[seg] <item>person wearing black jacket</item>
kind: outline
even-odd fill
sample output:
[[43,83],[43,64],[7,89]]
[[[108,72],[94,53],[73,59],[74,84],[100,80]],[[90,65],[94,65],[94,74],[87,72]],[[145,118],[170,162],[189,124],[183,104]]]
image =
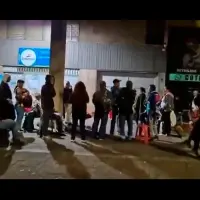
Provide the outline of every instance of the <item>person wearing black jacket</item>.
[[9,106],[7,108],[7,110],[6,110],[9,115],[9,119],[15,120],[16,116],[15,115],[15,111],[14,106],[12,102],[12,93],[8,84],[9,81],[10,83],[11,78],[9,74],[5,74],[2,81],[0,85],[0,98],[8,101],[9,102]]
[[9,81],[10,83],[11,77],[9,74],[5,74],[1,83],[0,88],[0,94],[1,98],[8,99],[8,100],[12,100],[12,93],[8,84]]
[[128,139],[130,140],[132,139],[133,125],[133,106],[135,99],[136,95],[136,91],[131,88],[133,88],[133,84],[132,81],[127,81],[126,86],[127,87],[122,88],[117,99],[117,103],[119,108],[119,117],[120,133],[121,139],[124,140],[126,139],[125,132],[125,121],[127,121],[128,127]]
[[114,86],[111,89],[113,103],[112,108],[112,117],[110,130],[110,134],[113,135],[114,133],[116,121],[116,119],[118,115],[118,108],[117,103],[116,101],[119,95],[120,91],[120,80],[116,79],[114,79],[113,82]]
[[78,123],[78,119],[80,122],[80,126],[81,140],[84,141],[85,141],[86,137],[85,132],[85,123],[87,111],[87,103],[89,103],[89,98],[88,94],[86,90],[85,84],[83,82],[79,81],[75,86],[74,91],[72,94],[70,101],[72,105],[72,120],[73,118],[72,130],[71,141],[74,142],[75,140],[76,134],[76,130]]
[[57,95],[56,94],[54,87],[55,79],[52,75],[46,75],[46,79],[45,77],[46,83],[42,86],[41,93],[41,104],[43,112],[41,119],[41,127],[40,134],[41,138],[43,135],[46,139],[50,139],[47,134],[49,123],[49,121],[52,116],[54,112],[54,102],[53,98]]
[[136,117],[136,122],[138,125],[139,118],[140,120],[140,115],[144,112],[145,112],[146,107],[145,104],[146,100],[146,96],[145,92],[146,94],[145,88],[141,87],[140,89],[140,93],[138,97],[137,98],[135,105]]
[[[106,89],[106,83],[105,81],[101,81],[100,84],[100,90],[96,91],[93,95],[93,97],[92,101],[95,107],[94,120],[92,127],[92,133],[95,138],[98,139],[102,140],[105,139],[106,133],[106,129],[108,118],[108,113],[110,112],[112,104],[112,95],[110,91]],[[99,130],[98,131],[99,123],[101,122]]]
[[65,122],[67,123],[71,123],[72,121],[72,104],[70,103],[70,99],[72,95],[73,89],[72,91],[72,86],[71,86],[69,81],[68,80],[64,89],[63,98],[63,99],[65,114]]
[[7,111],[10,110],[10,102],[3,98],[0,98],[0,129],[2,129],[11,130],[13,137],[13,141],[14,143],[23,144],[25,143],[25,138],[24,138],[22,133],[20,132],[19,131],[17,124],[10,116],[10,112]]

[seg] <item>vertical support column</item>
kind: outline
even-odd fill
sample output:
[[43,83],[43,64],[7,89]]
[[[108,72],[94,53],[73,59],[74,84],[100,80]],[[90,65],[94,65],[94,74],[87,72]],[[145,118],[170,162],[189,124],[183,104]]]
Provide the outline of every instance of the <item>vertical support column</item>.
[[51,50],[50,65],[50,74],[54,76],[55,78],[55,84],[56,96],[54,99],[55,106],[55,110],[61,113],[62,113],[63,109],[63,98],[64,82],[65,62],[66,41],[66,20],[51,20],[51,42],[50,46]]

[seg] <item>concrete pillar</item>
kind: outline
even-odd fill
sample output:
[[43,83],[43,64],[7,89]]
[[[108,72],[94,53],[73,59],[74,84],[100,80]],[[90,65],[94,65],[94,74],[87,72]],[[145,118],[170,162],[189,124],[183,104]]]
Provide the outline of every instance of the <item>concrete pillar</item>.
[[64,81],[65,61],[66,40],[66,20],[51,20],[51,43],[50,48],[51,46],[50,70],[50,74],[54,76],[55,78],[55,84],[56,96],[54,100],[56,112],[57,111],[62,113],[63,109],[63,99]]
[[84,83],[86,86],[87,91],[90,99],[90,101],[87,107],[87,108],[89,112],[93,112],[94,110],[94,106],[92,102],[92,97],[95,91],[96,91],[97,81],[97,70],[91,70],[81,69],[79,72],[79,81],[85,82]]

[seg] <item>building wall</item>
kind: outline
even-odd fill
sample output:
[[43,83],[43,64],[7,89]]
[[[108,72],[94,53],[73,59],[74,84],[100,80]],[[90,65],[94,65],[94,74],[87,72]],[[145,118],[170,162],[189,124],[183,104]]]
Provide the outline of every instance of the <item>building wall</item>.
[[168,26],[171,27],[197,27],[196,21],[199,21],[197,20],[168,20]]
[[[68,42],[66,46],[66,61],[65,66],[69,68],[82,69],[90,69],[124,71],[135,71],[140,72],[144,71],[149,72],[165,72],[166,63],[165,58],[165,52],[161,52],[161,48],[157,47],[149,46],[144,48],[142,47],[136,47],[128,45],[121,45],[95,44],[79,42]],[[50,43],[46,41],[8,40],[0,39],[0,65],[5,65],[16,66],[18,59],[18,49],[21,47],[30,47],[48,48],[50,47]]]
[[79,43],[73,42],[67,42],[67,50],[66,63],[67,67],[73,68],[88,69],[92,69],[113,71],[131,71],[144,72],[142,71],[149,72],[165,72],[166,67],[165,52],[162,52],[161,47],[152,46],[148,45],[148,46],[143,45],[139,46],[119,44],[101,44],[95,43],[77,42]]
[[[164,72],[166,64],[165,57],[165,53],[162,52],[160,46],[144,45],[145,27],[145,20],[131,20],[127,21],[117,20],[89,20],[91,21],[83,20],[77,22],[68,22],[68,27],[71,23],[71,30],[74,24],[80,24],[80,32],[72,31],[72,33],[76,32],[79,36],[75,41],[73,37],[69,43],[69,36],[67,42],[66,61],[65,65],[69,68],[91,69],[106,70],[129,71]],[[18,47],[50,47],[50,31],[51,33],[50,21],[46,20],[0,20],[0,64],[5,65],[17,65]],[[78,40],[80,42],[73,42]]]
[[[89,20],[91,21],[82,20],[80,22],[75,21],[67,23],[73,25],[79,23],[79,37],[75,38],[67,38],[66,53],[66,60],[65,67],[76,69],[81,69],[79,75],[79,80],[83,81],[87,86],[88,92],[91,100],[93,92],[96,90],[97,70],[104,71],[112,71],[125,72],[129,71],[136,72],[165,72],[165,53],[161,52],[161,47],[158,46],[144,45],[145,37],[145,20],[131,20],[127,21],[113,20]],[[18,49],[22,47],[50,48],[51,23],[47,20],[0,20],[0,65],[17,66],[18,54]],[[88,108],[93,111],[93,103],[90,101]],[[67,31],[67,36],[72,36],[68,33]]]
[[[79,24],[80,26],[79,40],[83,42],[101,43],[118,44],[129,44],[140,45],[145,44],[146,20],[89,20],[69,21],[68,19],[68,25],[73,24]],[[50,20],[0,20],[0,39],[7,39],[39,41],[50,41],[51,29],[51,24]],[[194,27],[199,25],[195,20],[168,20],[168,26],[181,26]]]
[[80,23],[80,35],[79,40],[83,42],[95,43],[118,44],[129,44],[140,45],[145,43],[145,31],[146,21],[144,20],[81,20]]
[[[78,37],[72,37],[70,41],[68,40],[66,47],[66,60],[65,67],[81,69],[79,75],[79,80],[82,80],[86,84],[90,99],[96,88],[97,78],[97,70],[104,71],[125,71],[155,73],[157,74],[155,82],[158,87],[159,92],[161,92],[165,82],[166,56],[164,52],[161,52],[161,46],[145,45],[145,28],[146,24],[145,20],[131,20],[127,21],[121,20],[80,20],[78,21],[68,22],[68,24],[79,24]],[[49,48],[50,46],[51,24],[49,20],[0,20],[0,65],[8,65],[13,66],[17,65],[18,51],[18,47],[34,47]],[[196,26],[197,24],[191,20],[168,20],[168,26]],[[94,108],[90,100],[89,109],[91,110]],[[67,37],[72,35],[67,32]]]
[[50,24],[51,24],[49,20],[0,20],[0,39],[19,40],[41,41],[50,41],[51,28]]

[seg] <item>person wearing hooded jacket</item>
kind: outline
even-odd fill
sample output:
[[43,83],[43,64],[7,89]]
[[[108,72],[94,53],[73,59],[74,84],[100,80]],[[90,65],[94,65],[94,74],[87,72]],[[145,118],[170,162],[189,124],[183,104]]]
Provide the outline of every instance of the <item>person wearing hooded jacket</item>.
[[119,117],[120,135],[122,140],[124,140],[126,139],[125,132],[125,121],[127,121],[128,127],[128,139],[131,140],[133,136],[132,137],[133,131],[133,105],[135,101],[136,93],[136,91],[131,88],[133,88],[133,84],[132,81],[127,81],[126,83],[126,87],[125,87],[121,89],[118,97],[117,98],[117,104],[119,108]]
[[[101,81],[100,84],[100,90],[96,91],[93,95],[92,101],[95,107],[94,117],[94,121],[92,127],[92,133],[95,138],[98,139],[102,140],[105,139],[107,122],[108,120],[108,113],[110,112],[112,105],[112,93],[108,90],[106,88],[106,83],[105,81]],[[98,132],[99,123],[101,122],[100,127]]]
[[112,99],[113,99],[112,112],[112,118],[110,128],[110,135],[113,135],[114,134],[116,121],[117,119],[117,126],[119,125],[118,110],[118,109],[117,105],[116,100],[120,92],[120,81],[122,81],[118,79],[114,79],[113,82],[114,86],[113,84],[113,87],[111,87]]
[[42,86],[41,93],[41,106],[43,111],[41,119],[41,124],[40,137],[44,136],[47,140],[48,138],[50,139],[47,134],[49,123],[49,121],[52,116],[54,112],[54,102],[53,98],[57,95],[56,94],[54,87],[55,79],[52,75],[46,75],[45,81],[46,80],[45,84]]

